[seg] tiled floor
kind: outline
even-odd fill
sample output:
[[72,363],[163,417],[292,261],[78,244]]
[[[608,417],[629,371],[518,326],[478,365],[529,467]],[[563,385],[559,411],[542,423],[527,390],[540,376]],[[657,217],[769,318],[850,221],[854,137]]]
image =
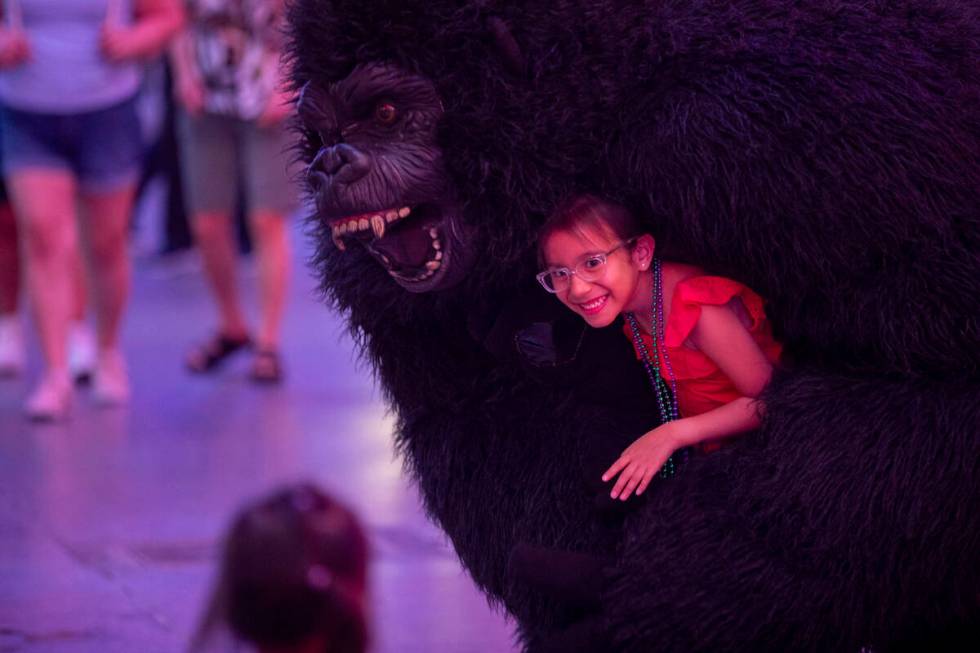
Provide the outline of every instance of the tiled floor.
[[[513,651],[511,627],[492,610],[462,571],[443,537],[422,515],[416,493],[404,477],[390,445],[392,421],[373,386],[370,371],[356,361],[340,320],[317,302],[310,273],[304,266],[303,237],[296,231],[297,249],[284,351],[288,377],[282,388],[258,388],[246,380],[247,359],[238,360],[212,378],[193,378],[182,372],[181,359],[188,347],[208,334],[214,323],[201,278],[190,269],[139,261],[124,339],[134,386],[134,401],[124,410],[98,410],[80,393],[72,419],[65,425],[34,426],[21,417],[20,405],[29,387],[26,379],[0,380],[0,653],[160,653],[184,650],[214,570],[216,543],[232,512],[241,502],[288,480],[312,479],[348,502],[362,515],[372,536],[376,653]],[[247,289],[255,286],[247,265],[242,270]]]

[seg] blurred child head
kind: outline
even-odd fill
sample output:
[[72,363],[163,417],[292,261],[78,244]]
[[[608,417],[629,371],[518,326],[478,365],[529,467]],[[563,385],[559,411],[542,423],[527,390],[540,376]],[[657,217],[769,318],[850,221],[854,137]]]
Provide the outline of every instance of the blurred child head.
[[246,506],[235,517],[224,543],[219,578],[197,639],[199,645],[217,625],[225,624],[236,637],[252,643],[263,653],[364,653],[369,641],[366,603],[368,543],[354,514],[311,484],[299,484],[285,488]]

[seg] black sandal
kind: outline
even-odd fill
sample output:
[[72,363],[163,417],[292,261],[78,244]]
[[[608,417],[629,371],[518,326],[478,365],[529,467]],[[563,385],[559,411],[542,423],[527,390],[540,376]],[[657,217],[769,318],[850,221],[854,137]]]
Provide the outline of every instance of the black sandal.
[[186,360],[186,366],[189,371],[196,374],[201,374],[213,371],[229,357],[240,350],[251,347],[251,340],[248,336],[232,338],[219,333],[214,336],[208,341],[192,350]]
[[250,374],[251,380],[257,383],[266,384],[279,384],[282,380],[283,372],[281,360],[278,351],[271,349],[259,349],[255,354]]

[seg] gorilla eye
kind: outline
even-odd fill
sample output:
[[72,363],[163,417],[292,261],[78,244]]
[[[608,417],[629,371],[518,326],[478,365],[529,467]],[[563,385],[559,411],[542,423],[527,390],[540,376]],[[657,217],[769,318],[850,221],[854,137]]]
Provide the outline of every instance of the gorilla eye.
[[381,102],[376,106],[374,114],[376,121],[383,126],[388,126],[394,123],[398,116],[398,112],[395,106],[388,102]]

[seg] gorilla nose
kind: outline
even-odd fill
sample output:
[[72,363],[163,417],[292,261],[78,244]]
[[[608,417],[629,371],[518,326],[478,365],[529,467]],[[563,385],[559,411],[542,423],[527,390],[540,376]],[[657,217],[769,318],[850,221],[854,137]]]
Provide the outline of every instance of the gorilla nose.
[[323,172],[334,180],[345,183],[350,183],[366,175],[370,169],[371,163],[370,157],[355,147],[345,143],[342,143],[325,148],[318,154],[311,167],[311,172]]

